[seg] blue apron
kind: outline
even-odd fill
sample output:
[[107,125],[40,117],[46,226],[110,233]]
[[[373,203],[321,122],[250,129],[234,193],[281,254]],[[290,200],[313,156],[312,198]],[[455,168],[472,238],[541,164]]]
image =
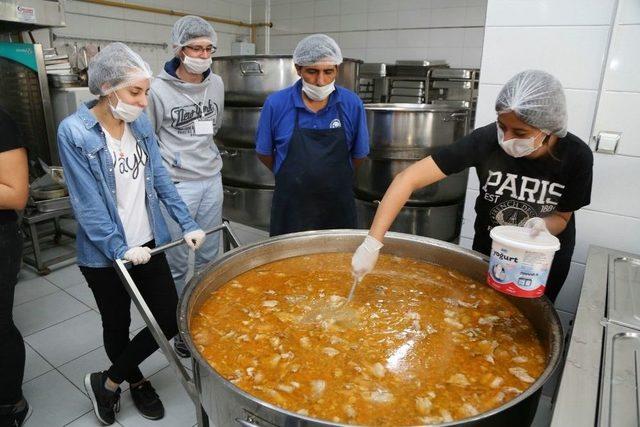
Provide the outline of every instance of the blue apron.
[[[271,211],[270,236],[309,230],[344,228],[356,228],[356,211],[353,190],[353,172],[344,127],[329,129],[303,129],[298,126],[298,109],[296,108],[294,129],[289,144],[287,155],[275,177],[275,188]],[[342,108],[337,104],[340,121],[344,126]]]

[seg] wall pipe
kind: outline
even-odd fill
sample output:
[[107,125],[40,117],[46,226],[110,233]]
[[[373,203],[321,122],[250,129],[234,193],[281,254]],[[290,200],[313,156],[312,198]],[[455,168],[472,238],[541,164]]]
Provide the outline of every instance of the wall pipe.
[[[132,3],[124,3],[119,1],[107,0],[76,0],[82,2],[126,9],[160,14],[181,17],[191,15],[191,13],[182,12],[170,9],[154,7]],[[199,16],[207,21],[242,27],[250,29],[251,37],[253,41],[255,38],[255,28],[262,27],[272,28],[273,22],[247,23],[242,21],[203,15],[197,15]]]

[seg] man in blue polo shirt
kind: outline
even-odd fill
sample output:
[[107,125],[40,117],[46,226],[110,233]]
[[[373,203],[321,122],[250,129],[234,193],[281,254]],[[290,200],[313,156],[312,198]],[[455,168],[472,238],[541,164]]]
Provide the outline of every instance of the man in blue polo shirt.
[[339,47],[333,39],[323,34],[314,34],[300,41],[293,53],[293,60],[300,79],[293,86],[270,95],[263,106],[256,136],[256,150],[260,159],[275,175],[275,188],[271,212],[270,236],[308,230],[356,227],[355,201],[352,188],[353,172],[369,151],[369,140],[363,103],[356,94],[335,84],[339,65],[343,58]]

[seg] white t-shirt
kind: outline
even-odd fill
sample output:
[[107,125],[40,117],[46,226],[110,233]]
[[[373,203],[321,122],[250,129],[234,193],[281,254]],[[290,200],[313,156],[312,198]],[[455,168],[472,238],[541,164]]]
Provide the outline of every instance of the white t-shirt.
[[148,158],[143,149],[139,146],[130,130],[129,125],[125,123],[125,128],[121,140],[115,139],[103,128],[109,151],[112,156],[116,187],[116,197],[118,213],[124,229],[128,247],[139,246],[153,239],[153,234],[147,212],[145,186],[145,168]]

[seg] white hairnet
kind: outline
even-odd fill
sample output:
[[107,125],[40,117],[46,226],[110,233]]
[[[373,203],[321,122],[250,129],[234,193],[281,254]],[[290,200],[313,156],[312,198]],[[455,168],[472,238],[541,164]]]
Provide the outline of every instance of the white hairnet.
[[124,87],[129,86],[135,82],[144,79],[151,79],[153,75],[149,65],[135,52],[125,44],[118,42],[114,42],[101,49],[91,60],[88,67],[88,81],[90,92],[95,95],[106,95]]
[[567,112],[565,95],[561,83],[553,76],[546,72],[538,70],[526,70],[515,75],[503,86],[496,100],[495,108],[498,114],[512,111],[524,122],[548,133],[563,137],[567,135]]
[[191,15],[180,18],[174,25],[171,34],[171,40],[174,51],[176,53],[183,47],[194,41],[196,39],[206,39],[210,40],[213,46],[217,48],[217,35],[214,29],[207,21],[200,17]]
[[343,60],[341,50],[337,43],[330,37],[324,34],[313,34],[301,40],[296,47],[293,53],[293,60],[294,64],[302,66],[308,66],[319,63],[326,63],[336,65],[342,64]]

